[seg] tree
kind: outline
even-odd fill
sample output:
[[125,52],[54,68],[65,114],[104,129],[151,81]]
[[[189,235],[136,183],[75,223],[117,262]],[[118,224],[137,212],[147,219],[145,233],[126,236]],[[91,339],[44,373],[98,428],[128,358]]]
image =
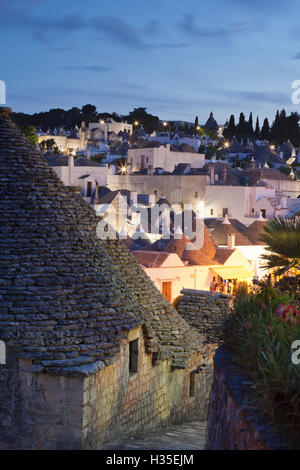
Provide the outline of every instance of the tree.
[[198,126],[199,126],[198,116],[197,115],[195,119],[195,123],[194,126],[196,132]]
[[256,125],[254,133],[255,138],[259,139],[260,133],[259,119],[257,115],[256,124]]
[[253,119],[252,112],[250,112],[248,123],[248,137],[251,138],[254,136],[253,123]]
[[36,147],[38,143],[38,138],[37,131],[35,127],[31,125],[29,125],[22,129],[22,131],[30,143],[33,147]]
[[83,106],[81,110],[82,121],[87,122],[85,123],[96,122],[98,119],[98,115],[96,106],[89,104],[87,104]]
[[272,253],[264,255],[261,257],[267,261],[266,267],[274,270],[274,275],[280,275],[293,268],[300,270],[300,218],[289,219],[281,216],[279,216],[268,221],[264,228],[265,232],[260,237],[261,241],[265,242],[267,246],[267,250]]
[[265,118],[263,124],[260,134],[260,139],[265,140],[270,140],[270,128],[269,123],[267,118]]
[[248,125],[245,119],[245,117],[243,113],[241,111],[240,115],[239,120],[238,126],[237,124],[236,131],[237,137],[241,139],[242,137],[243,139],[247,138],[248,134]]
[[235,120],[233,113],[230,117],[228,125],[228,127],[224,128],[223,132],[223,136],[227,139],[232,139],[233,136],[236,135],[236,131]]
[[151,133],[155,130],[158,130],[159,126],[159,117],[150,114],[146,112],[147,107],[140,107],[138,108],[134,108],[127,116],[123,116],[124,119],[133,124],[136,120],[140,125],[142,125],[144,129],[147,133]]

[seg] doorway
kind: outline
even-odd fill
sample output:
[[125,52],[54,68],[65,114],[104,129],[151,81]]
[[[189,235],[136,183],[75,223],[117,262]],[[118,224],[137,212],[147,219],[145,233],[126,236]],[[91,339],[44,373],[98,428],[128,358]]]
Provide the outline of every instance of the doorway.
[[172,282],[170,281],[164,281],[166,282],[162,282],[162,294],[165,298],[167,301],[171,303],[172,295]]

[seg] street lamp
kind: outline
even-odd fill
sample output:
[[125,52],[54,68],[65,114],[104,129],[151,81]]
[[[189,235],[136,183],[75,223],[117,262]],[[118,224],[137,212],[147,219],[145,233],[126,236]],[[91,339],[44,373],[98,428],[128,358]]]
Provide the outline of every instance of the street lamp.
[[229,143],[227,142],[225,142],[224,145],[225,148],[228,148],[229,147]]

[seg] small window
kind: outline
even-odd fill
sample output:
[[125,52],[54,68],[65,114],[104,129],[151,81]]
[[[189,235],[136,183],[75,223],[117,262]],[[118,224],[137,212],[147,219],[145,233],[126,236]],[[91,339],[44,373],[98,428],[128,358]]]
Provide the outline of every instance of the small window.
[[155,190],[154,193],[155,196],[157,196],[157,190]]
[[198,192],[195,192],[195,198],[198,198]]
[[210,209],[210,215],[213,215],[214,213],[214,209]]
[[266,209],[261,209],[261,214],[263,218],[266,218]]
[[132,341],[129,342],[129,373],[136,373],[138,369],[138,351],[139,343],[137,338],[136,340]]
[[254,213],[254,208],[252,208],[252,213]]
[[189,395],[190,397],[194,397],[195,395],[195,391],[196,379],[195,381],[196,376],[196,372],[191,372],[190,374],[190,378]]
[[228,217],[228,208],[223,208],[223,216],[224,218],[227,214]]

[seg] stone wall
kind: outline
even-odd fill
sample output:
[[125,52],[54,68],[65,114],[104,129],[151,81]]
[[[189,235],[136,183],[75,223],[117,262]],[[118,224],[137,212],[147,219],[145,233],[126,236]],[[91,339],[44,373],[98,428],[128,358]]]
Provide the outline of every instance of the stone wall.
[[0,449],[80,449],[82,445],[82,404],[83,386],[82,379],[59,376],[52,376],[41,372],[33,365],[31,360],[17,360],[15,354],[8,348],[6,365],[0,367],[0,424],[1,428],[0,441]]
[[216,352],[214,359],[214,375],[210,398],[208,414],[208,423],[206,435],[206,449],[211,450],[256,450],[285,449],[289,447],[285,437],[280,435],[272,426],[261,421],[253,410],[249,401],[249,383],[245,377],[233,365],[231,353],[221,346]]
[[[172,368],[171,359],[162,360],[156,363],[152,353],[146,353],[142,326],[128,332],[128,338],[122,341],[120,352],[115,361],[97,372],[89,374],[88,369],[83,366],[65,371],[64,375],[60,375],[45,373],[41,367],[33,364],[31,360],[14,360],[15,354],[8,349],[7,364],[0,367],[0,422],[2,430],[0,437],[0,449],[100,449],[104,442],[172,424],[176,424],[197,419],[206,420],[212,373],[210,355],[196,353],[189,358],[186,369]],[[129,373],[129,341],[139,338],[138,373]],[[190,373],[195,374],[195,388],[193,396],[190,396]]]
[[184,289],[180,292],[184,295],[180,298],[177,310],[189,324],[200,332],[205,338],[205,342],[212,345],[217,344],[220,340],[220,331],[225,319],[229,315],[232,310],[233,297],[229,295],[207,291],[194,290],[190,289]]
[[[128,342],[124,342],[122,346],[119,360],[91,377],[87,377],[84,381],[83,428],[83,447],[87,449],[94,449],[101,448],[101,443],[154,428],[196,419],[206,419],[209,395],[211,384],[211,362],[199,354],[193,355],[186,369],[178,369],[172,370],[170,360],[161,361],[155,366],[152,362],[152,354],[146,353],[142,336],[141,327],[129,333],[129,341],[139,338],[139,361],[138,372],[134,374],[129,374],[128,366],[129,358],[129,351]],[[190,373],[197,370],[194,397],[189,397]]]

